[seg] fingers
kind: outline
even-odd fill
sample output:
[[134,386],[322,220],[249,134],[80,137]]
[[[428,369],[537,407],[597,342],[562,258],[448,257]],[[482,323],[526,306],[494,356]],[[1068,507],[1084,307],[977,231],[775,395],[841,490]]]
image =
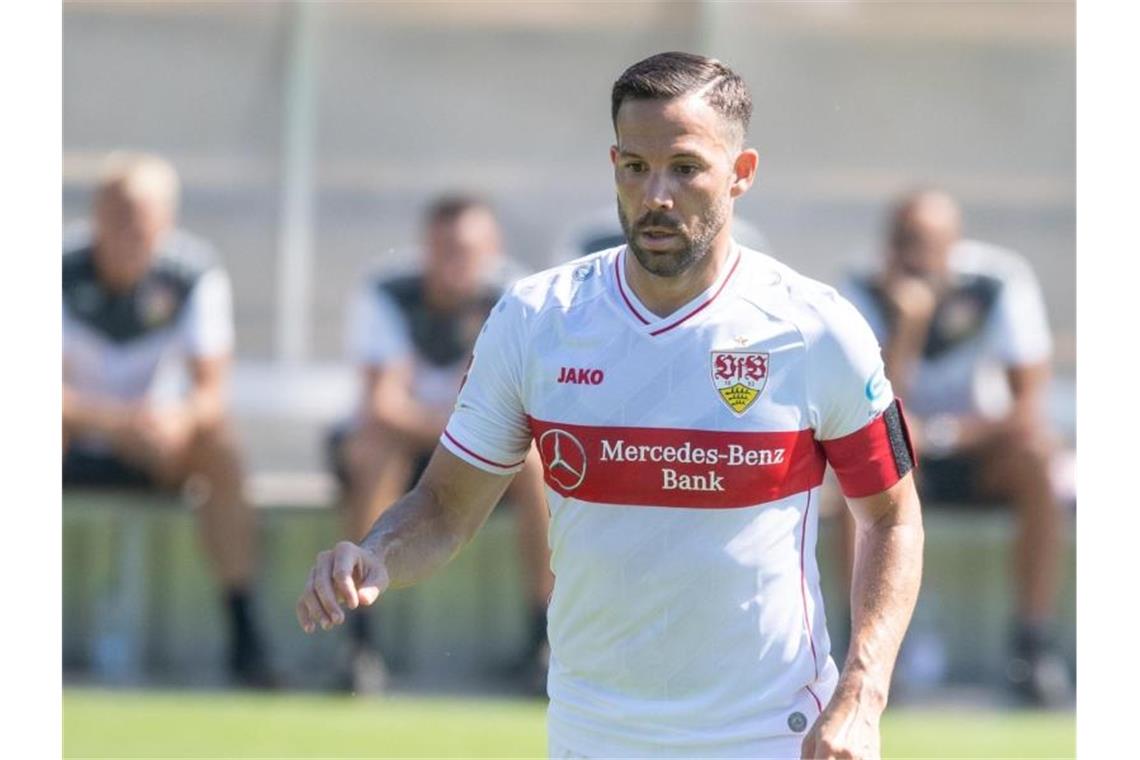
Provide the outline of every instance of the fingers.
[[325,551],[318,555],[318,561],[314,569],[312,584],[315,595],[324,614],[320,622],[323,629],[328,630],[334,625],[344,621],[344,613],[337,602],[336,594],[332,581],[332,567],[331,552]]
[[310,572],[306,586],[296,606],[296,615],[301,628],[307,633],[312,633],[322,616],[321,608],[313,590],[315,567]]
[[331,551],[324,551],[319,554],[295,610],[298,622],[306,633],[312,633],[319,624],[325,631],[345,621],[345,613],[338,602],[342,601],[350,609],[373,604],[387,588],[389,580],[386,570],[375,555],[350,542],[341,542]]
[[305,588],[296,606],[296,612],[299,624],[306,633],[311,633],[318,624],[326,631],[337,623],[343,621],[343,613],[337,604],[331,582],[331,553],[325,550],[317,555],[317,560],[309,575]]
[[348,609],[356,609],[359,603],[354,575],[359,557],[355,546],[346,542],[341,542],[335,547],[333,559],[332,578],[334,588],[339,598],[343,599]]
[[382,563],[377,562],[367,566],[365,574],[358,587],[358,592],[360,603],[366,606],[373,604],[389,586],[390,580],[386,569]]

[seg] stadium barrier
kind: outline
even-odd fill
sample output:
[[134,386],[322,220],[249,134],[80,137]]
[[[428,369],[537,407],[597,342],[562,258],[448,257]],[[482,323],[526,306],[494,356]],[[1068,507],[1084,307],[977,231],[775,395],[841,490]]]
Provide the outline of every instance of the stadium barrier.
[[[211,686],[221,683],[225,624],[206,562],[198,547],[194,515],[173,496],[70,490],[63,497],[63,657],[66,676],[115,683],[150,683]],[[511,509],[500,506],[471,544],[446,569],[416,587],[388,593],[374,615],[379,638],[398,683],[417,688],[477,688],[494,683],[492,675],[517,652],[525,637],[525,606]],[[1012,599],[1008,548],[1013,526],[1008,513],[928,508],[925,579],[917,613],[897,669],[902,694],[950,683],[997,684],[1004,669]],[[277,665],[288,685],[315,689],[334,688],[347,661],[348,638],[344,629],[307,636],[296,625],[293,608],[315,553],[338,539],[337,516],[325,503],[296,500],[258,501],[261,550],[257,605]],[[839,588],[835,563],[838,547],[835,520],[822,521],[818,551],[832,631],[838,615],[846,613],[846,593]],[[1075,656],[1075,543],[1070,529],[1066,547],[1060,643],[1071,663]],[[256,491],[263,499],[283,489],[264,488]],[[284,491],[302,495],[297,485]]]

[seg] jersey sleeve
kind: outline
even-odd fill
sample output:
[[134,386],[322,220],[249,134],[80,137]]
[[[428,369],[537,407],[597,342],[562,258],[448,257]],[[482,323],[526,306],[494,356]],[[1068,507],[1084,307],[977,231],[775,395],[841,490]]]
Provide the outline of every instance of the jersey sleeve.
[[1005,281],[996,305],[995,339],[997,355],[1006,366],[1020,366],[1039,363],[1048,360],[1052,351],[1052,341],[1042,294],[1036,279],[1027,265],[1023,271]]
[[475,344],[473,355],[453,412],[441,438],[441,444],[452,453],[479,469],[496,474],[510,474],[520,470],[530,445],[531,435],[523,402],[524,340],[527,325],[523,306],[509,291],[490,313]]
[[358,289],[353,295],[346,312],[345,335],[345,349],[347,357],[357,365],[370,366],[381,366],[411,355],[413,350],[407,321],[394,301],[372,283]]
[[194,285],[188,298],[183,325],[187,349],[191,356],[199,358],[217,357],[232,353],[234,345],[234,330],[231,287],[229,279],[223,270],[216,268],[205,271]]
[[888,489],[914,467],[915,460],[900,402],[896,399],[885,373],[879,345],[866,321],[850,303],[836,294],[824,295],[819,311],[822,318],[818,333],[808,343],[808,405],[811,424],[845,495],[849,497],[868,496]]

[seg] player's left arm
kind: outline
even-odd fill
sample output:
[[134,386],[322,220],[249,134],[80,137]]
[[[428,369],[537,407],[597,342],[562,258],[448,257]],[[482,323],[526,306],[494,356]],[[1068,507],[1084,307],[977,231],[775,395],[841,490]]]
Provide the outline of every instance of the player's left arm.
[[217,431],[225,421],[228,383],[234,342],[231,289],[228,278],[220,269],[212,269],[203,274],[190,296],[180,327],[186,353],[186,365],[191,385],[187,395],[176,405],[148,410],[153,435],[162,443],[174,450],[179,449],[198,433]]
[[856,542],[851,593],[852,631],[849,652],[832,698],[803,742],[803,757],[877,757],[879,753],[879,720],[887,702],[890,680],[901,641],[913,612],[921,577],[923,537],[921,514],[913,473],[916,462],[903,408],[884,375],[879,345],[866,322],[845,299],[825,293],[816,300],[819,323],[808,333],[807,390],[814,431],[856,521]]
[[854,569],[851,592],[852,632],[848,653],[834,695],[803,744],[803,758],[876,757],[880,755],[879,719],[886,705],[891,677],[901,642],[912,615],[920,584],[924,538],[920,505],[912,474],[908,473],[880,494],[846,499],[857,526]]

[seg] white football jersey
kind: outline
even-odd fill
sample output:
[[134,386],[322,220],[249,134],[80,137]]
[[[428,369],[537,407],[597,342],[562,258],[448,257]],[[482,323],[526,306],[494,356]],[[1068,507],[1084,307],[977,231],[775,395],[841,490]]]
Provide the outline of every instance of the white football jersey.
[[[930,332],[908,390],[907,407],[913,413],[922,415],[975,413],[995,418],[1006,413],[1012,400],[1006,369],[1048,361],[1053,347],[1042,293],[1030,265],[1020,256],[1003,248],[971,240],[963,240],[952,249],[949,261],[953,284],[933,315]],[[843,286],[843,293],[861,311],[881,343],[888,341],[890,330],[889,311],[884,304],[874,274],[853,277]]]
[[834,690],[838,672],[830,654],[815,554],[820,483],[830,461],[847,495],[862,496],[886,490],[913,466],[900,414],[883,373],[879,347],[862,317],[833,290],[760,253],[734,245],[721,276],[708,290],[668,317],[654,316],[624,281],[625,246],[605,250],[517,282],[493,310],[477,343],[470,372],[441,441],[454,454],[489,473],[514,473],[534,439],[541,453],[551,514],[550,541],[556,583],[550,607],[549,733],[552,744],[584,756],[755,756],[776,739],[800,736],[812,725]]
[[[213,265],[213,253],[205,243],[179,230],[171,234],[147,275],[128,293],[115,293],[106,289],[95,274],[90,237],[83,231],[73,234],[65,251],[62,265],[63,295],[62,335],[64,381],[77,391],[95,397],[129,401],[175,393],[185,379],[185,358],[225,356],[233,350],[234,336],[230,284],[225,272]],[[75,446],[93,450],[106,449],[106,441],[92,438],[72,441]]]

